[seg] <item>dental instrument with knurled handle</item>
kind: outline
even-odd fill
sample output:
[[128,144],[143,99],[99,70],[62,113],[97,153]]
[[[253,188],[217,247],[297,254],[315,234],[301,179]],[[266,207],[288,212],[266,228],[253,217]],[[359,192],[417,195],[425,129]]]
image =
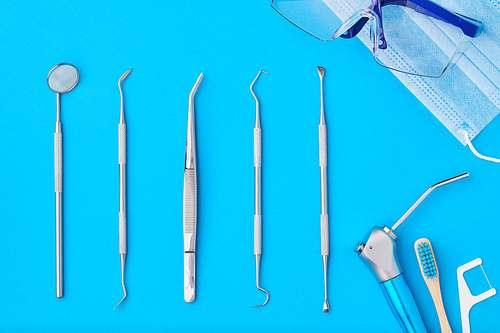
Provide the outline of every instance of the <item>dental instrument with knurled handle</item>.
[[62,136],[61,110],[60,95],[70,91],[76,86],[79,80],[79,73],[75,66],[67,63],[62,63],[53,67],[49,72],[47,78],[47,82],[50,89],[56,93],[57,99],[57,118],[55,127],[54,142],[55,172],[55,194],[56,246],[56,297],[59,298],[63,297],[63,207],[62,209],[63,202],[62,198],[63,184],[63,159]]
[[114,310],[122,303],[127,296],[127,293],[125,285],[125,264],[127,252],[127,229],[126,206],[126,126],[124,110],[124,103],[123,94],[121,86],[122,81],[129,75],[132,69],[130,69],[120,77],[118,83],[121,99],[120,121],[118,126],[119,146],[119,252],[121,260],[121,272],[122,286],[124,295],[120,302],[115,306]]
[[321,104],[319,131],[319,146],[320,168],[321,190],[321,216],[320,220],[321,236],[321,254],[323,258],[324,278],[324,286],[325,298],[323,306],[323,312],[329,312],[329,304],[327,298],[327,268],[329,252],[329,232],[328,209],[328,203],[327,194],[328,190],[327,183],[327,130],[324,112],[323,89],[323,80],[325,69],[319,66],[317,67],[320,78]]
[[262,304],[253,307],[261,307],[267,304],[269,300],[269,294],[267,291],[260,287],[259,281],[260,277],[260,260],[262,252],[262,232],[261,197],[261,181],[262,149],[262,132],[260,124],[259,102],[253,90],[253,86],[256,81],[262,72],[268,74],[261,69],[250,86],[250,90],[256,102],[256,120],[254,130],[254,162],[255,184],[255,201],[254,224],[254,251],[256,263],[256,285],[258,289],[266,294],[266,301]]

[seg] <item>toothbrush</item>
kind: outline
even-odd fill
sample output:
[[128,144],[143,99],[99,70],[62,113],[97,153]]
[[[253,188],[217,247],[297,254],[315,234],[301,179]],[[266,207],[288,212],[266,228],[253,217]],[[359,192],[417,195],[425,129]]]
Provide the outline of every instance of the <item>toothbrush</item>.
[[420,238],[415,242],[414,246],[417,257],[423,278],[426,283],[434,302],[439,319],[442,333],[451,333],[452,331],[447,318],[443,303],[439,280],[439,273],[433,250],[430,241],[425,238]]

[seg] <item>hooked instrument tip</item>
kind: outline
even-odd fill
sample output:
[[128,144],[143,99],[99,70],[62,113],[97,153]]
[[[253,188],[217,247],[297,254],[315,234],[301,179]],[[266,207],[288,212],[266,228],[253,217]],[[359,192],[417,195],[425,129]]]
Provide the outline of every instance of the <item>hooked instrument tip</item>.
[[253,86],[256,81],[262,72],[266,74],[269,74],[266,71],[262,70],[261,69],[255,78],[250,86],[250,89],[255,99],[256,99],[255,95],[253,91]]
[[258,289],[266,294],[266,300],[263,304],[255,306],[252,307],[254,308],[258,307],[262,307],[264,306],[268,303],[269,299],[269,293],[265,290],[262,288],[258,286],[257,287]]
[[259,102],[253,90],[253,86],[256,81],[262,72],[263,73],[268,74],[266,71],[262,70],[260,70],[250,86],[250,90],[256,102],[256,128],[258,128],[260,127],[259,110]]

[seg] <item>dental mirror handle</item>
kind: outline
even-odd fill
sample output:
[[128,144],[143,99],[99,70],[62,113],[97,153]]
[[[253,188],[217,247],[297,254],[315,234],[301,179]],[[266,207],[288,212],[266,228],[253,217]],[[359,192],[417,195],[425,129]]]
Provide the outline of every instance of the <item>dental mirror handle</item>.
[[60,119],[60,94],[57,92],[57,120],[55,126],[54,142],[55,172],[55,201],[56,233],[56,297],[60,299],[63,295],[63,266],[62,243],[62,200],[63,178],[62,139],[62,129]]

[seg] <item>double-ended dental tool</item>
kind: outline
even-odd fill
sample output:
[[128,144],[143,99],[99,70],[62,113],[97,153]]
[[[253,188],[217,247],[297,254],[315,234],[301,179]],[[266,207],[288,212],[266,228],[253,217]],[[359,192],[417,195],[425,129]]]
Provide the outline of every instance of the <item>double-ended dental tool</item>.
[[122,81],[129,75],[132,70],[131,68],[121,76],[118,82],[119,91],[120,91],[121,100],[120,121],[118,126],[119,158],[119,251],[121,262],[121,270],[122,286],[124,295],[120,302],[115,306],[114,310],[123,302],[127,295],[125,284],[125,266],[127,251],[127,230],[126,207],[126,126],[124,110],[124,103],[123,94],[121,86]]
[[360,256],[360,258],[369,269],[378,283],[391,310],[400,325],[403,332],[418,333],[427,332],[415,300],[404,275],[397,255],[396,244],[397,236],[393,233],[430,193],[437,188],[451,183],[469,176],[468,172],[438,183],[429,188],[406,212],[390,229],[385,226],[380,226],[373,227],[364,240],[358,244],[355,250]]
[[47,82],[50,89],[56,93],[57,103],[57,115],[55,127],[54,141],[55,171],[55,194],[56,246],[56,297],[59,298],[63,297],[63,217],[62,201],[63,179],[63,161],[62,132],[60,98],[61,94],[71,91],[77,84],[79,80],[79,73],[75,66],[67,63],[62,63],[53,67],[49,72],[47,78]]
[[446,315],[441,293],[439,278],[439,272],[432,246],[429,240],[425,238],[420,238],[415,242],[414,247],[419,265],[420,267],[422,276],[428,288],[433,300],[439,319],[441,330],[442,333],[451,333],[452,331]]
[[201,73],[191,91],[189,98],[186,149],[185,161],[184,180],[183,205],[183,224],[184,246],[184,298],[186,302],[190,303],[195,300],[195,261],[197,221],[197,174],[196,151],[195,129],[194,110],[194,97],[204,73]]
[[319,129],[319,149],[321,189],[321,217],[320,221],[321,233],[321,254],[323,258],[324,278],[324,284],[325,298],[323,306],[323,312],[329,312],[329,304],[327,298],[327,268],[329,252],[329,232],[328,209],[328,200],[327,195],[328,191],[327,184],[327,130],[324,112],[323,85],[323,79],[325,71],[323,67],[317,66],[320,79],[321,103],[321,109]]
[[267,291],[260,287],[259,281],[260,277],[260,260],[262,252],[262,223],[261,200],[261,177],[262,155],[262,132],[260,124],[259,102],[253,90],[253,86],[256,81],[262,72],[268,74],[261,69],[250,86],[250,90],[256,102],[256,118],[254,130],[254,172],[255,176],[254,180],[255,184],[255,200],[254,223],[254,249],[256,268],[256,283],[257,289],[265,293],[266,295],[266,301],[262,304],[253,307],[261,307],[267,304],[269,300],[269,294]]

